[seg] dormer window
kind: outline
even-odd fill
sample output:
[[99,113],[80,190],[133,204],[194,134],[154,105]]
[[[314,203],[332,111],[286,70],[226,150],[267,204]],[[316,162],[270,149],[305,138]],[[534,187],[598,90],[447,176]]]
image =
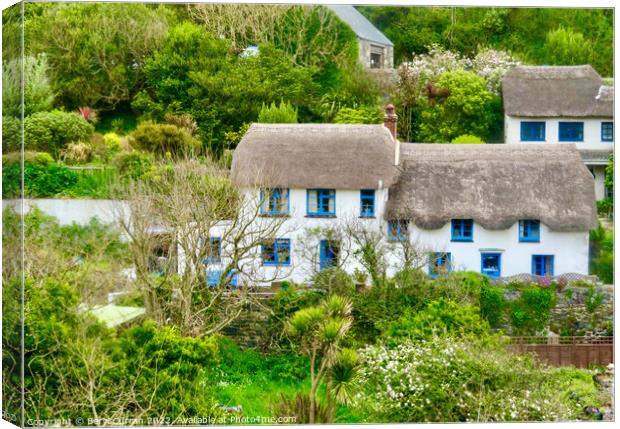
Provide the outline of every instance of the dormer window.
[[261,189],[261,214],[269,216],[286,215],[289,213],[289,189],[280,188]]
[[451,223],[452,228],[451,241],[460,241],[469,242],[473,241],[473,219],[453,219]]
[[584,122],[559,122],[559,141],[564,142],[582,142],[584,138]]
[[519,220],[519,242],[540,242],[540,222],[537,220]]
[[307,192],[307,215],[312,216],[318,216],[335,217],[336,214],[335,209],[335,203],[336,191],[333,189],[309,189]]

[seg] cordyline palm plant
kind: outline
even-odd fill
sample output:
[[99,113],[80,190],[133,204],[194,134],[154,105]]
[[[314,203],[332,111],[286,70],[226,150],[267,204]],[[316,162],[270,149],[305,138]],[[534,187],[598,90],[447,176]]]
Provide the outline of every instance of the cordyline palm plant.
[[310,362],[310,368],[311,388],[308,415],[310,424],[315,423],[317,404],[317,392],[321,383],[325,378],[327,389],[327,399],[331,402],[332,398],[344,403],[351,399],[357,379],[357,356],[354,350],[341,349],[341,342],[346,336],[352,324],[352,305],[348,299],[337,295],[332,295],[319,305],[297,311],[288,322],[288,332],[293,336],[298,339],[301,351],[309,356]]

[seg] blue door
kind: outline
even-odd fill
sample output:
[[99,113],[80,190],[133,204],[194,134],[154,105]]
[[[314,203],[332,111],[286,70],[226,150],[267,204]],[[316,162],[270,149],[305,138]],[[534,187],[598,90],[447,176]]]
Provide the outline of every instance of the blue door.
[[320,271],[337,265],[338,256],[339,250],[338,243],[334,241],[328,240],[320,240]]
[[481,253],[481,273],[487,275],[491,277],[500,277],[501,273],[501,253]]

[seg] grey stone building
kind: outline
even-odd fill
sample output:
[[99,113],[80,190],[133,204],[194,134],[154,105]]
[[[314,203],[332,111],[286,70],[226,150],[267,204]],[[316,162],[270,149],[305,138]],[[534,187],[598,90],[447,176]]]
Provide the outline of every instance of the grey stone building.
[[342,21],[349,25],[356,35],[359,43],[359,62],[368,69],[393,69],[394,64],[393,59],[393,43],[365,17],[351,5],[327,5]]

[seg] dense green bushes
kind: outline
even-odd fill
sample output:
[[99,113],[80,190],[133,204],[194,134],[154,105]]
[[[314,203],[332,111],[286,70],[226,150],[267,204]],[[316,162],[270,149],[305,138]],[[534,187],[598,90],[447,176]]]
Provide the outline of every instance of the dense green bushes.
[[15,117],[11,116],[2,116],[2,149],[3,153],[6,153],[21,150],[21,145],[22,141],[21,136],[21,120]]
[[534,286],[531,286],[521,291],[521,295],[518,300],[511,302],[510,307],[511,311],[510,315],[514,333],[517,335],[538,335],[542,333],[548,324],[550,315],[550,310],[555,306],[556,298],[554,289],[550,287],[547,288]]
[[157,124],[150,121],[146,121],[139,124],[136,130],[132,133],[132,137],[137,147],[163,156],[167,153],[177,156],[195,154],[200,150],[200,142],[195,139],[184,130],[174,125],[168,124]]
[[76,113],[69,113],[55,110],[51,112],[39,112],[27,117],[24,122],[24,136],[25,148],[28,150],[39,150],[51,153],[56,158],[63,147],[68,143],[87,139],[94,131],[94,127]]

